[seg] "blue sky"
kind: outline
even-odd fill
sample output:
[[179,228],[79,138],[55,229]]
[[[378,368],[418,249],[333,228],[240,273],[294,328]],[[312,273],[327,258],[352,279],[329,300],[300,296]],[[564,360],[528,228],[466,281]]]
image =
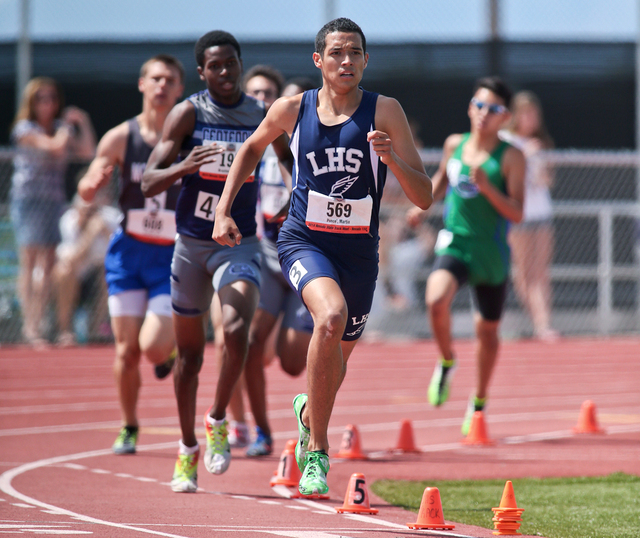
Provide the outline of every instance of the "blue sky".
[[[265,0],[143,0],[30,0],[32,37],[36,40],[126,40],[161,39],[172,40],[195,39],[207,31],[220,28],[232,32],[240,40],[249,41],[272,40],[311,40],[326,18],[327,0],[281,0],[269,2]],[[407,41],[483,41],[487,35],[487,0],[332,0],[334,16],[347,16],[358,22],[371,42]],[[638,0],[500,0],[502,35],[506,40],[635,40],[638,28]],[[0,41],[14,41],[18,32],[18,0],[0,0]]]

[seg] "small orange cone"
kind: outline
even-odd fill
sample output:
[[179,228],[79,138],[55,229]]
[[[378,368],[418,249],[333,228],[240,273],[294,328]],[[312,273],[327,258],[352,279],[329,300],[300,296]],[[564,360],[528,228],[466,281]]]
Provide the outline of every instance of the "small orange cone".
[[335,508],[338,513],[342,513],[346,512],[353,513],[360,513],[377,514],[379,510],[370,508],[369,499],[365,478],[362,473],[355,473],[351,476],[345,496],[343,506],[339,508]]
[[455,525],[449,525],[445,524],[442,508],[439,490],[434,487],[427,487],[424,491],[422,498],[417,520],[415,523],[407,523],[407,526],[412,529],[435,529],[450,530],[455,528]]
[[494,535],[521,535],[517,531],[520,527],[522,519],[520,516],[525,510],[517,507],[512,481],[508,480],[505,485],[499,507],[492,509],[494,516],[492,520],[495,528]]
[[597,422],[595,405],[594,402],[590,400],[583,401],[581,408],[578,423],[573,429],[573,433],[604,433],[604,430],[599,427]]
[[289,440],[281,454],[277,471],[270,481],[270,486],[278,485],[282,485],[290,487],[297,487],[301,476],[295,457],[295,448],[297,441],[295,440]]
[[357,427],[353,425],[347,425],[347,426],[343,434],[342,440],[339,452],[335,456],[336,458],[349,459],[367,459],[367,456],[362,453],[361,449],[359,433]]
[[512,481],[508,480],[505,484],[500,502],[499,508],[505,509],[518,509],[514,491],[513,488]]
[[461,443],[468,445],[491,445],[495,443],[488,436],[483,413],[482,411],[475,411],[473,415],[469,431],[467,437]]
[[398,441],[395,450],[405,452],[405,453],[420,452],[415,446],[413,430],[411,420],[406,419],[401,422],[401,424]]

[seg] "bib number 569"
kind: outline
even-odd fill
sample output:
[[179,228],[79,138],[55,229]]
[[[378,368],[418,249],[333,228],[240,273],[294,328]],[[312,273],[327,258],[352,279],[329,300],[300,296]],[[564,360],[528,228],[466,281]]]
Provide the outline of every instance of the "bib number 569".
[[352,207],[349,203],[345,203],[337,201],[327,201],[327,217],[348,218],[351,216]]

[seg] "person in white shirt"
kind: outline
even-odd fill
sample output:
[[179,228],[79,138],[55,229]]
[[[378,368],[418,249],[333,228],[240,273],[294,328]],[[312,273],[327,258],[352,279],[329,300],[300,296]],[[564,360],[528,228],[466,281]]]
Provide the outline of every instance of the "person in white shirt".
[[551,291],[549,269],[553,253],[554,239],[552,221],[553,214],[550,190],[552,182],[552,175],[542,159],[539,152],[553,148],[553,141],[547,130],[540,101],[536,95],[529,91],[521,91],[514,96],[512,104],[512,120],[506,129],[500,132],[500,136],[523,152],[527,161],[527,169],[525,179],[524,214],[522,222],[513,226],[509,234],[509,242],[512,250],[513,268],[513,279],[516,293],[530,315],[534,326],[534,336],[541,340],[551,342],[558,340],[559,333],[551,327]]

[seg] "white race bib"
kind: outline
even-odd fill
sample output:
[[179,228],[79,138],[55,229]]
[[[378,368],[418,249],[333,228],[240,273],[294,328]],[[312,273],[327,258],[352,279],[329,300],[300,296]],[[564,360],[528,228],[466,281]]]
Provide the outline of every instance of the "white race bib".
[[449,246],[453,239],[453,233],[449,230],[442,228],[438,233],[436,241],[434,248],[435,251],[441,250]]
[[194,212],[195,216],[202,219],[210,221],[214,221],[215,217],[215,210],[221,196],[203,191],[199,191]]
[[[203,145],[210,145],[215,143],[218,146],[224,148],[223,152],[214,156],[215,161],[201,166],[199,171],[201,178],[209,180],[226,181],[230,168],[236,156],[238,151],[242,145],[242,142],[228,142],[207,140],[203,140]],[[254,181],[254,175],[252,175],[246,180],[250,182]]]
[[289,193],[286,187],[279,185],[263,184],[260,186],[260,207],[265,219],[269,219],[276,215],[287,203],[289,199]]
[[369,233],[373,203],[372,197],[368,195],[364,198],[359,200],[336,198],[324,195],[313,191],[309,191],[308,204],[306,218],[306,224],[310,229],[332,233],[359,234]]
[[127,211],[127,217],[126,232],[137,239],[144,242],[165,245],[173,244],[175,240],[176,232],[175,211],[164,209],[167,195],[166,191],[153,197],[145,199],[145,209],[131,209]]

